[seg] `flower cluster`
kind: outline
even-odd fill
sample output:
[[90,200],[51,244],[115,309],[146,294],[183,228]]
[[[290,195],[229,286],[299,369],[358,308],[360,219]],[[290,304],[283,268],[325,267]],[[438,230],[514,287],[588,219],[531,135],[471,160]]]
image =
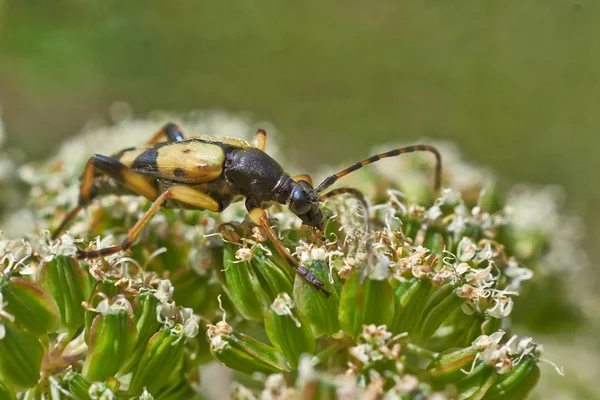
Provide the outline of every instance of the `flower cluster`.
[[[112,153],[116,137],[120,146],[142,143],[161,122],[123,121],[114,127],[90,131],[64,145],[55,158],[43,164],[30,164],[20,169],[20,177],[32,187],[30,209],[35,223],[26,227],[26,241],[0,239],[0,393],[40,397],[54,395],[85,399],[136,398],[198,398],[206,391],[201,384],[202,366],[216,361],[237,372],[230,395],[240,399],[284,399],[301,398],[384,399],[523,398],[536,385],[542,348],[528,338],[506,337],[516,298],[553,252],[533,252],[524,247],[528,235],[511,218],[516,210],[505,205],[490,174],[461,164],[451,153],[444,178],[446,188],[438,195],[428,185],[431,163],[417,157],[411,165],[399,160],[397,166],[358,172],[348,177],[372,199],[369,210],[345,195],[331,198],[323,206],[327,222],[323,233],[306,227],[282,205],[268,209],[275,234],[301,266],[322,282],[331,295],[326,297],[296,273],[262,230],[249,221],[242,204],[234,204],[221,214],[197,211],[164,210],[149,223],[131,250],[95,260],[77,260],[78,249],[96,249],[114,245],[148,208],[148,201],[132,196],[106,196],[95,201],[58,240],[52,240],[46,230],[54,227],[76,202],[79,173],[91,153]],[[242,120],[211,114],[192,117],[183,125],[192,136],[210,133],[233,136],[251,130]],[[403,170],[402,183],[391,171]]]

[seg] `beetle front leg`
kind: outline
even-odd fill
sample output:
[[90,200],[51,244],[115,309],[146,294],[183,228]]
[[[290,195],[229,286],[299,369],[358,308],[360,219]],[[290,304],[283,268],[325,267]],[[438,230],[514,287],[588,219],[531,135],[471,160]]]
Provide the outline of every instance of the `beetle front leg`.
[[152,138],[148,143],[148,145],[154,145],[158,143],[165,137],[169,142],[176,141],[181,141],[186,140],[182,131],[176,124],[172,123],[168,123],[160,129]]
[[264,228],[269,238],[275,247],[278,253],[293,267],[294,267],[297,273],[314,287],[324,293],[327,298],[332,294],[324,288],[324,283],[321,281],[309,271],[300,265],[298,263],[273,232],[270,226],[266,212],[260,208],[255,208],[249,212],[250,219],[256,224]]
[[298,181],[303,180],[307,182],[312,186],[313,184],[312,178],[307,174],[300,174],[302,175],[297,175],[292,178],[294,181]]

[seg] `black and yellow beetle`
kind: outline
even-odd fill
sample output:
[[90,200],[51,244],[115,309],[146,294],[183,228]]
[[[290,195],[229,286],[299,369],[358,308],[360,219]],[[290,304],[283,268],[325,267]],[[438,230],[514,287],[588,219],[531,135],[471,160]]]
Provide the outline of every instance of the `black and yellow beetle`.
[[266,137],[265,131],[259,130],[251,143],[235,138],[203,136],[186,139],[177,125],[169,123],[156,133],[146,146],[125,149],[111,156],[95,155],[89,159],[84,170],[80,192],[78,206],[68,213],[54,234],[56,238],[74,217],[98,195],[131,193],[143,196],[153,202],[147,212],[130,230],[120,245],[96,250],[79,251],[78,258],[94,258],[110,255],[130,247],[144,226],[161,206],[172,208],[199,209],[221,212],[232,202],[245,198],[245,205],[254,223],[263,227],[278,251],[303,278],[327,295],[324,284],[296,261],[272,232],[264,209],[274,202],[284,204],[307,225],[323,230],[324,218],[319,204],[331,196],[343,193],[353,194],[364,202],[364,198],[360,192],[351,188],[338,188],[321,194],[341,177],[380,159],[416,151],[428,151],[436,156],[435,189],[439,190],[441,174],[441,156],[434,147],[423,145],[404,147],[370,157],[326,178],[318,187],[314,188],[308,175],[290,177],[274,159],[264,152]]

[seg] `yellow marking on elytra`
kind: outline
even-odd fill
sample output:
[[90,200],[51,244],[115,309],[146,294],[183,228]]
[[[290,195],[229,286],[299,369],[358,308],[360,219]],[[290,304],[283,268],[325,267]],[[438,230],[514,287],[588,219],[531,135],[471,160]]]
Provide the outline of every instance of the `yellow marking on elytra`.
[[196,139],[213,142],[226,144],[235,147],[244,148],[253,147],[250,143],[240,138],[227,137],[223,137],[211,136],[204,135],[202,136],[197,136],[190,139]]
[[133,164],[137,157],[147,150],[147,148],[145,147],[139,147],[141,148],[136,148],[125,152],[120,156],[119,161],[123,164],[128,167],[132,167]]
[[160,175],[176,181],[191,183],[197,183],[208,182],[217,178],[222,174],[222,168],[225,158],[225,154],[221,147],[217,145],[200,142],[187,142],[169,144],[158,149],[157,165]]
[[206,194],[187,186],[180,185],[169,188],[170,195],[169,197],[177,201],[199,208],[216,212],[220,211],[220,206],[213,198]]
[[132,170],[126,169],[121,170],[122,180],[122,184],[129,189],[138,194],[150,200],[155,200],[158,194],[156,189],[143,177],[138,173]]

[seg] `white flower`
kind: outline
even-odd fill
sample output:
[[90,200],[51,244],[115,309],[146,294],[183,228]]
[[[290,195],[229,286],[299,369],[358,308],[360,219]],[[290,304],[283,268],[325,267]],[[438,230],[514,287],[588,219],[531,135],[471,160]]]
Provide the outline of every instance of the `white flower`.
[[154,295],[161,303],[169,302],[172,298],[174,292],[174,288],[171,282],[167,279],[168,280],[161,280],[158,285],[158,287]]
[[283,316],[287,315],[294,321],[297,327],[301,326],[300,322],[293,314],[292,310],[295,306],[290,296],[286,293],[280,293],[277,297],[273,303],[272,303],[271,307],[276,314]]

